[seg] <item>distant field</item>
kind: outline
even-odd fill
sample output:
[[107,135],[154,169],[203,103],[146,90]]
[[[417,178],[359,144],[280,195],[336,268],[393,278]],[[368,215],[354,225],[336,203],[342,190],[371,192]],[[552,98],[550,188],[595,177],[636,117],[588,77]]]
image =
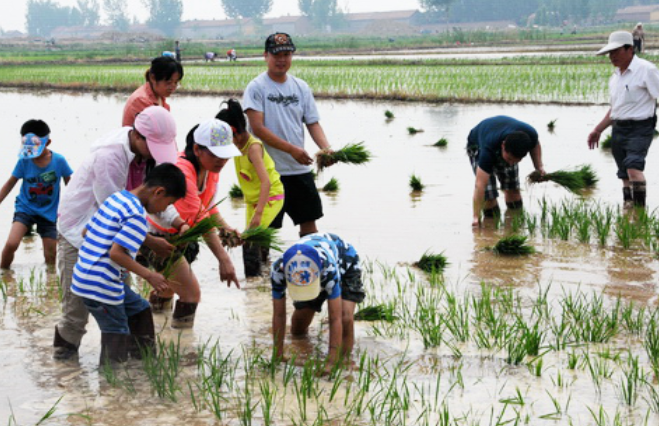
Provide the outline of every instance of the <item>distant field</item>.
[[[604,103],[608,100],[607,80],[613,69],[606,58],[543,58],[484,61],[393,61],[384,62],[342,61],[296,62],[291,72],[307,81],[318,97],[381,99],[393,99],[436,102],[441,101],[470,102],[476,101],[545,103],[550,102],[575,104]],[[116,91],[132,91],[142,83],[147,64],[64,64],[36,65],[6,65],[0,68],[0,85],[7,87],[44,87],[70,89]],[[179,90],[186,93],[223,93],[240,94],[251,79],[264,70],[264,63],[256,61],[233,64],[221,63],[185,65],[185,77]]]

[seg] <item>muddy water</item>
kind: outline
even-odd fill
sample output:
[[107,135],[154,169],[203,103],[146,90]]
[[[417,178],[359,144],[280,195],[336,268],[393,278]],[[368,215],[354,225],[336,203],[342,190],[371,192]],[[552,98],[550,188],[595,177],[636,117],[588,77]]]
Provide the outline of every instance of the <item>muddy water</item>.
[[[560,294],[562,289],[593,288],[644,301],[655,301],[658,263],[646,253],[534,238],[540,254],[526,259],[504,259],[482,249],[493,244],[504,232],[491,226],[475,231],[470,226],[473,177],[464,149],[467,133],[478,121],[496,114],[511,115],[534,125],[539,132],[547,171],[587,163],[597,171],[601,181],[590,197],[612,204],[619,203],[621,190],[615,175],[613,157],[599,150],[589,151],[585,142],[587,134],[606,112],[606,106],[584,107],[509,105],[436,105],[334,101],[320,101],[319,105],[324,129],[334,147],[363,140],[375,158],[365,166],[335,165],[319,175],[319,187],[332,177],[339,179],[340,191],[334,195],[322,194],[325,214],[318,227],[339,234],[354,244],[364,259],[386,266],[372,268],[373,290],[387,292],[387,270],[396,269],[402,273],[426,251],[444,252],[450,262],[445,279],[458,289],[476,290],[480,280],[515,284],[522,292],[537,293],[537,285],[553,283],[552,295]],[[173,424],[181,420],[191,424],[213,424],[214,418],[207,410],[197,414],[187,397],[178,406],[152,396],[146,383],[135,384],[136,395],[110,386],[97,370],[99,332],[92,320],[80,351],[79,363],[61,364],[50,359],[53,327],[58,317],[55,277],[43,268],[39,238],[27,238],[17,254],[13,270],[3,276],[11,293],[0,307],[0,423],[13,416],[18,424],[34,424],[62,397],[55,418],[45,424]],[[38,94],[0,92],[0,108],[5,155],[0,156],[0,170],[8,177],[15,164],[20,124],[29,118],[40,117],[51,125],[52,149],[64,155],[75,171],[95,138],[119,124],[125,96],[50,93]],[[195,266],[204,292],[195,329],[181,334],[186,354],[199,342],[219,340],[224,353],[253,345],[269,350],[270,301],[266,281],[242,282],[243,290],[229,289],[217,279],[217,266],[206,249]],[[551,401],[544,396],[551,379],[533,379],[524,368],[503,371],[502,361],[467,345],[463,350],[462,376],[469,385],[450,399],[475,413],[487,413],[500,397],[513,395],[516,385],[539,397],[533,409],[536,416],[552,410]],[[410,377],[423,377],[429,364],[445,364],[445,376],[455,375],[449,350],[425,351],[419,341],[374,337],[366,323],[357,324],[358,349],[373,355],[402,359],[416,366]],[[198,120],[213,116],[222,98],[177,96],[170,101],[179,131],[179,147],[183,147],[185,134]],[[571,414],[586,425],[591,418],[585,406],[617,407],[614,395],[596,393],[587,379],[572,386],[572,391],[580,405]],[[537,212],[540,198],[557,202],[571,197],[560,189],[547,184],[524,189],[524,200],[530,211]],[[659,165],[659,149],[650,151],[648,203],[651,210],[659,205],[659,193],[653,172]],[[244,221],[244,205],[226,200],[219,208],[229,223],[241,227]],[[0,207],[0,241],[5,241],[13,211],[14,191]],[[220,193],[226,193],[235,180],[232,164],[228,164],[220,179]],[[157,316],[158,329],[166,339],[177,339],[163,316]],[[427,186],[421,194],[412,193],[407,182],[413,173]],[[310,348],[298,343],[304,353],[325,341],[314,324]],[[35,296],[19,288],[51,287],[49,297]],[[281,235],[288,245],[295,239],[296,231],[288,221]],[[240,251],[234,249],[231,255],[242,277]],[[448,148],[436,148],[431,145],[442,137],[449,140]],[[520,165],[522,177],[533,169],[528,159]],[[397,118],[385,122],[384,110],[392,110]],[[410,137],[406,129],[411,126],[425,131]],[[556,130],[549,134],[546,124],[556,118]],[[195,377],[195,368],[189,367],[182,376]],[[562,356],[557,355],[545,362],[559,364]],[[235,416],[227,415],[228,424],[238,424]],[[328,405],[329,412],[341,411],[339,406]],[[282,416],[280,424],[289,424],[289,416]],[[504,387],[509,395],[499,394]]]

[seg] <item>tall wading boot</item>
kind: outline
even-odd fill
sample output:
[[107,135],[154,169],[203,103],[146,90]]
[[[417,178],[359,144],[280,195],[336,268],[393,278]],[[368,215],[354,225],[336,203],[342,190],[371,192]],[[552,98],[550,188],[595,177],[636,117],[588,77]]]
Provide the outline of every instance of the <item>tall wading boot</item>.
[[623,187],[623,208],[631,208],[631,207],[633,203],[632,192],[632,188],[630,187]]
[[154,355],[156,346],[155,341],[155,330],[151,308],[147,308],[135,315],[128,317],[128,324],[130,331],[130,338],[128,342],[128,352],[132,359],[142,359],[142,354],[149,351]]
[[165,298],[158,296],[156,291],[152,290],[149,295],[149,303],[151,306],[152,313],[159,313],[168,312],[172,310],[173,297]]
[[71,343],[65,340],[60,334],[56,325],[55,330],[54,340],[53,344],[54,348],[53,358],[57,360],[67,360],[73,357],[78,355],[78,346]]
[[260,247],[249,243],[245,243],[242,247],[244,269],[245,277],[255,277],[260,276],[261,270],[261,256]]
[[646,181],[631,181],[632,189],[632,193],[633,203],[635,207],[646,207]]
[[124,362],[128,359],[128,342],[131,336],[127,334],[111,333],[101,333],[101,346],[100,365],[102,366],[108,363],[111,365]]
[[179,300],[177,300],[172,318],[171,327],[177,329],[192,328],[194,324],[195,314],[198,304],[199,303],[194,303],[182,302]]

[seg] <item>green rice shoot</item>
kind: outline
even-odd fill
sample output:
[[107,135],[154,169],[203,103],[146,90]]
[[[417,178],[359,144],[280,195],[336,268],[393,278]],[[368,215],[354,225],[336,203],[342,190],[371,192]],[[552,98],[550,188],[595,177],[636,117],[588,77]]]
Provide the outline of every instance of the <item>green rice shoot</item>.
[[322,191],[327,192],[335,192],[339,190],[339,183],[337,179],[333,177],[323,186]]
[[436,147],[445,147],[448,145],[448,141],[447,139],[442,137],[433,145]]
[[556,119],[549,121],[549,123],[547,125],[548,130],[551,132],[555,129],[555,127],[557,119]]
[[323,151],[317,154],[317,164],[319,171],[335,163],[339,162],[351,164],[363,164],[371,160],[372,154],[365,147],[363,142],[352,144],[348,144],[339,150],[327,152]]
[[612,147],[612,134],[610,134],[606,136],[606,137],[600,144],[601,149],[611,149]]
[[372,305],[361,308],[358,312],[355,313],[354,318],[357,321],[381,321],[392,322],[399,318],[393,314],[393,310],[391,306],[381,304],[379,305]]
[[390,120],[394,119],[395,117],[394,113],[392,111],[388,110],[386,110],[384,114],[387,119]]
[[416,192],[418,192],[422,191],[425,187],[420,178],[414,174],[413,173],[410,177],[409,184],[412,190]]
[[409,127],[407,127],[408,134],[413,135],[417,134],[418,133],[424,132],[424,130],[419,128]]
[[534,254],[536,252],[535,248],[527,243],[527,237],[520,235],[512,235],[502,238],[490,249],[495,253],[499,255],[517,256]]
[[597,176],[591,166],[587,165],[582,165],[578,169],[570,171],[566,170],[560,170],[542,175],[537,171],[532,172],[527,178],[529,183],[538,183],[550,181],[559,185],[571,192],[580,195],[584,190],[592,188],[595,186],[598,180]]
[[427,252],[422,255],[419,261],[415,263],[415,267],[416,266],[425,272],[430,273],[441,273],[449,264],[447,257],[443,253],[436,254]]
[[241,188],[241,187],[236,184],[233,184],[229,191],[229,197],[233,199],[243,198],[244,196],[243,192]]
[[279,237],[279,233],[278,229],[266,227],[258,226],[256,227],[245,230],[241,235],[241,239],[246,243],[274,250],[282,253],[282,250],[283,241]]

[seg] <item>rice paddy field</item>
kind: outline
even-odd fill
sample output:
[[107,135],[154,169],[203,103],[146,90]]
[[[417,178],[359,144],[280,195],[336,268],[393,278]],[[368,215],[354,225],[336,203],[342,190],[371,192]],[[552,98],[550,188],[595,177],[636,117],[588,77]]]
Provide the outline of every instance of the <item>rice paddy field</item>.
[[[285,341],[291,360],[285,364],[271,363],[271,303],[268,278],[244,280],[240,249],[230,251],[241,278],[241,290],[219,283],[217,265],[205,247],[194,266],[203,294],[194,329],[179,333],[169,327],[170,315],[155,315],[159,344],[158,354],[114,370],[98,368],[100,333],[92,319],[76,361],[61,363],[51,359],[53,328],[59,316],[59,291],[56,273],[44,268],[39,238],[25,238],[11,271],[2,272],[0,294],[0,423],[11,425],[488,425],[655,425],[659,423],[659,314],[657,307],[659,192],[653,171],[659,166],[659,151],[651,149],[648,159],[648,211],[624,212],[613,159],[607,150],[588,151],[585,137],[606,112],[605,95],[609,64],[586,63],[578,66],[542,63],[535,67],[512,65],[399,65],[347,66],[337,71],[331,66],[297,66],[295,71],[321,93],[376,98],[400,86],[419,99],[469,93],[476,99],[502,99],[511,103],[410,103],[386,100],[318,100],[322,125],[334,147],[363,142],[373,158],[363,165],[336,164],[317,174],[319,188],[335,179],[339,190],[321,193],[326,216],[318,222],[321,230],[337,233],[355,245],[362,259],[367,298],[361,307],[377,307],[378,321],[357,321],[354,357],[328,376],[318,376],[327,348],[326,312],[314,321],[308,338]],[[128,90],[141,80],[143,66],[56,66],[45,71],[25,66],[1,67],[0,78],[5,84],[34,77],[33,84],[99,88],[105,91],[2,90],[0,100],[6,155],[0,157],[0,168],[7,177],[15,165],[19,126],[28,118],[39,117],[51,124],[52,149],[66,156],[75,171],[96,138],[119,125]],[[549,183],[523,185],[525,212],[488,220],[481,229],[471,229],[471,197],[474,179],[464,148],[468,131],[482,119],[498,114],[510,115],[530,123],[539,131],[547,171],[590,165],[600,179],[595,188],[577,196]],[[178,93],[169,100],[179,129],[179,148],[191,126],[216,113],[225,91],[238,90],[261,69],[254,66],[186,66],[185,91],[213,91],[205,96]],[[513,256],[491,249],[510,235],[524,236],[530,254]],[[238,228],[245,222],[243,201],[227,198],[219,207],[227,221]],[[0,207],[0,240],[5,241],[13,212],[12,193]],[[221,173],[219,193],[226,196],[236,181],[232,163]],[[415,266],[424,255],[436,253],[446,258],[428,273]],[[287,246],[296,240],[296,229],[287,221],[280,235]],[[522,178],[532,171],[530,160],[520,163]],[[410,188],[411,175],[424,184],[420,191]],[[538,104],[514,103],[521,98]]]

